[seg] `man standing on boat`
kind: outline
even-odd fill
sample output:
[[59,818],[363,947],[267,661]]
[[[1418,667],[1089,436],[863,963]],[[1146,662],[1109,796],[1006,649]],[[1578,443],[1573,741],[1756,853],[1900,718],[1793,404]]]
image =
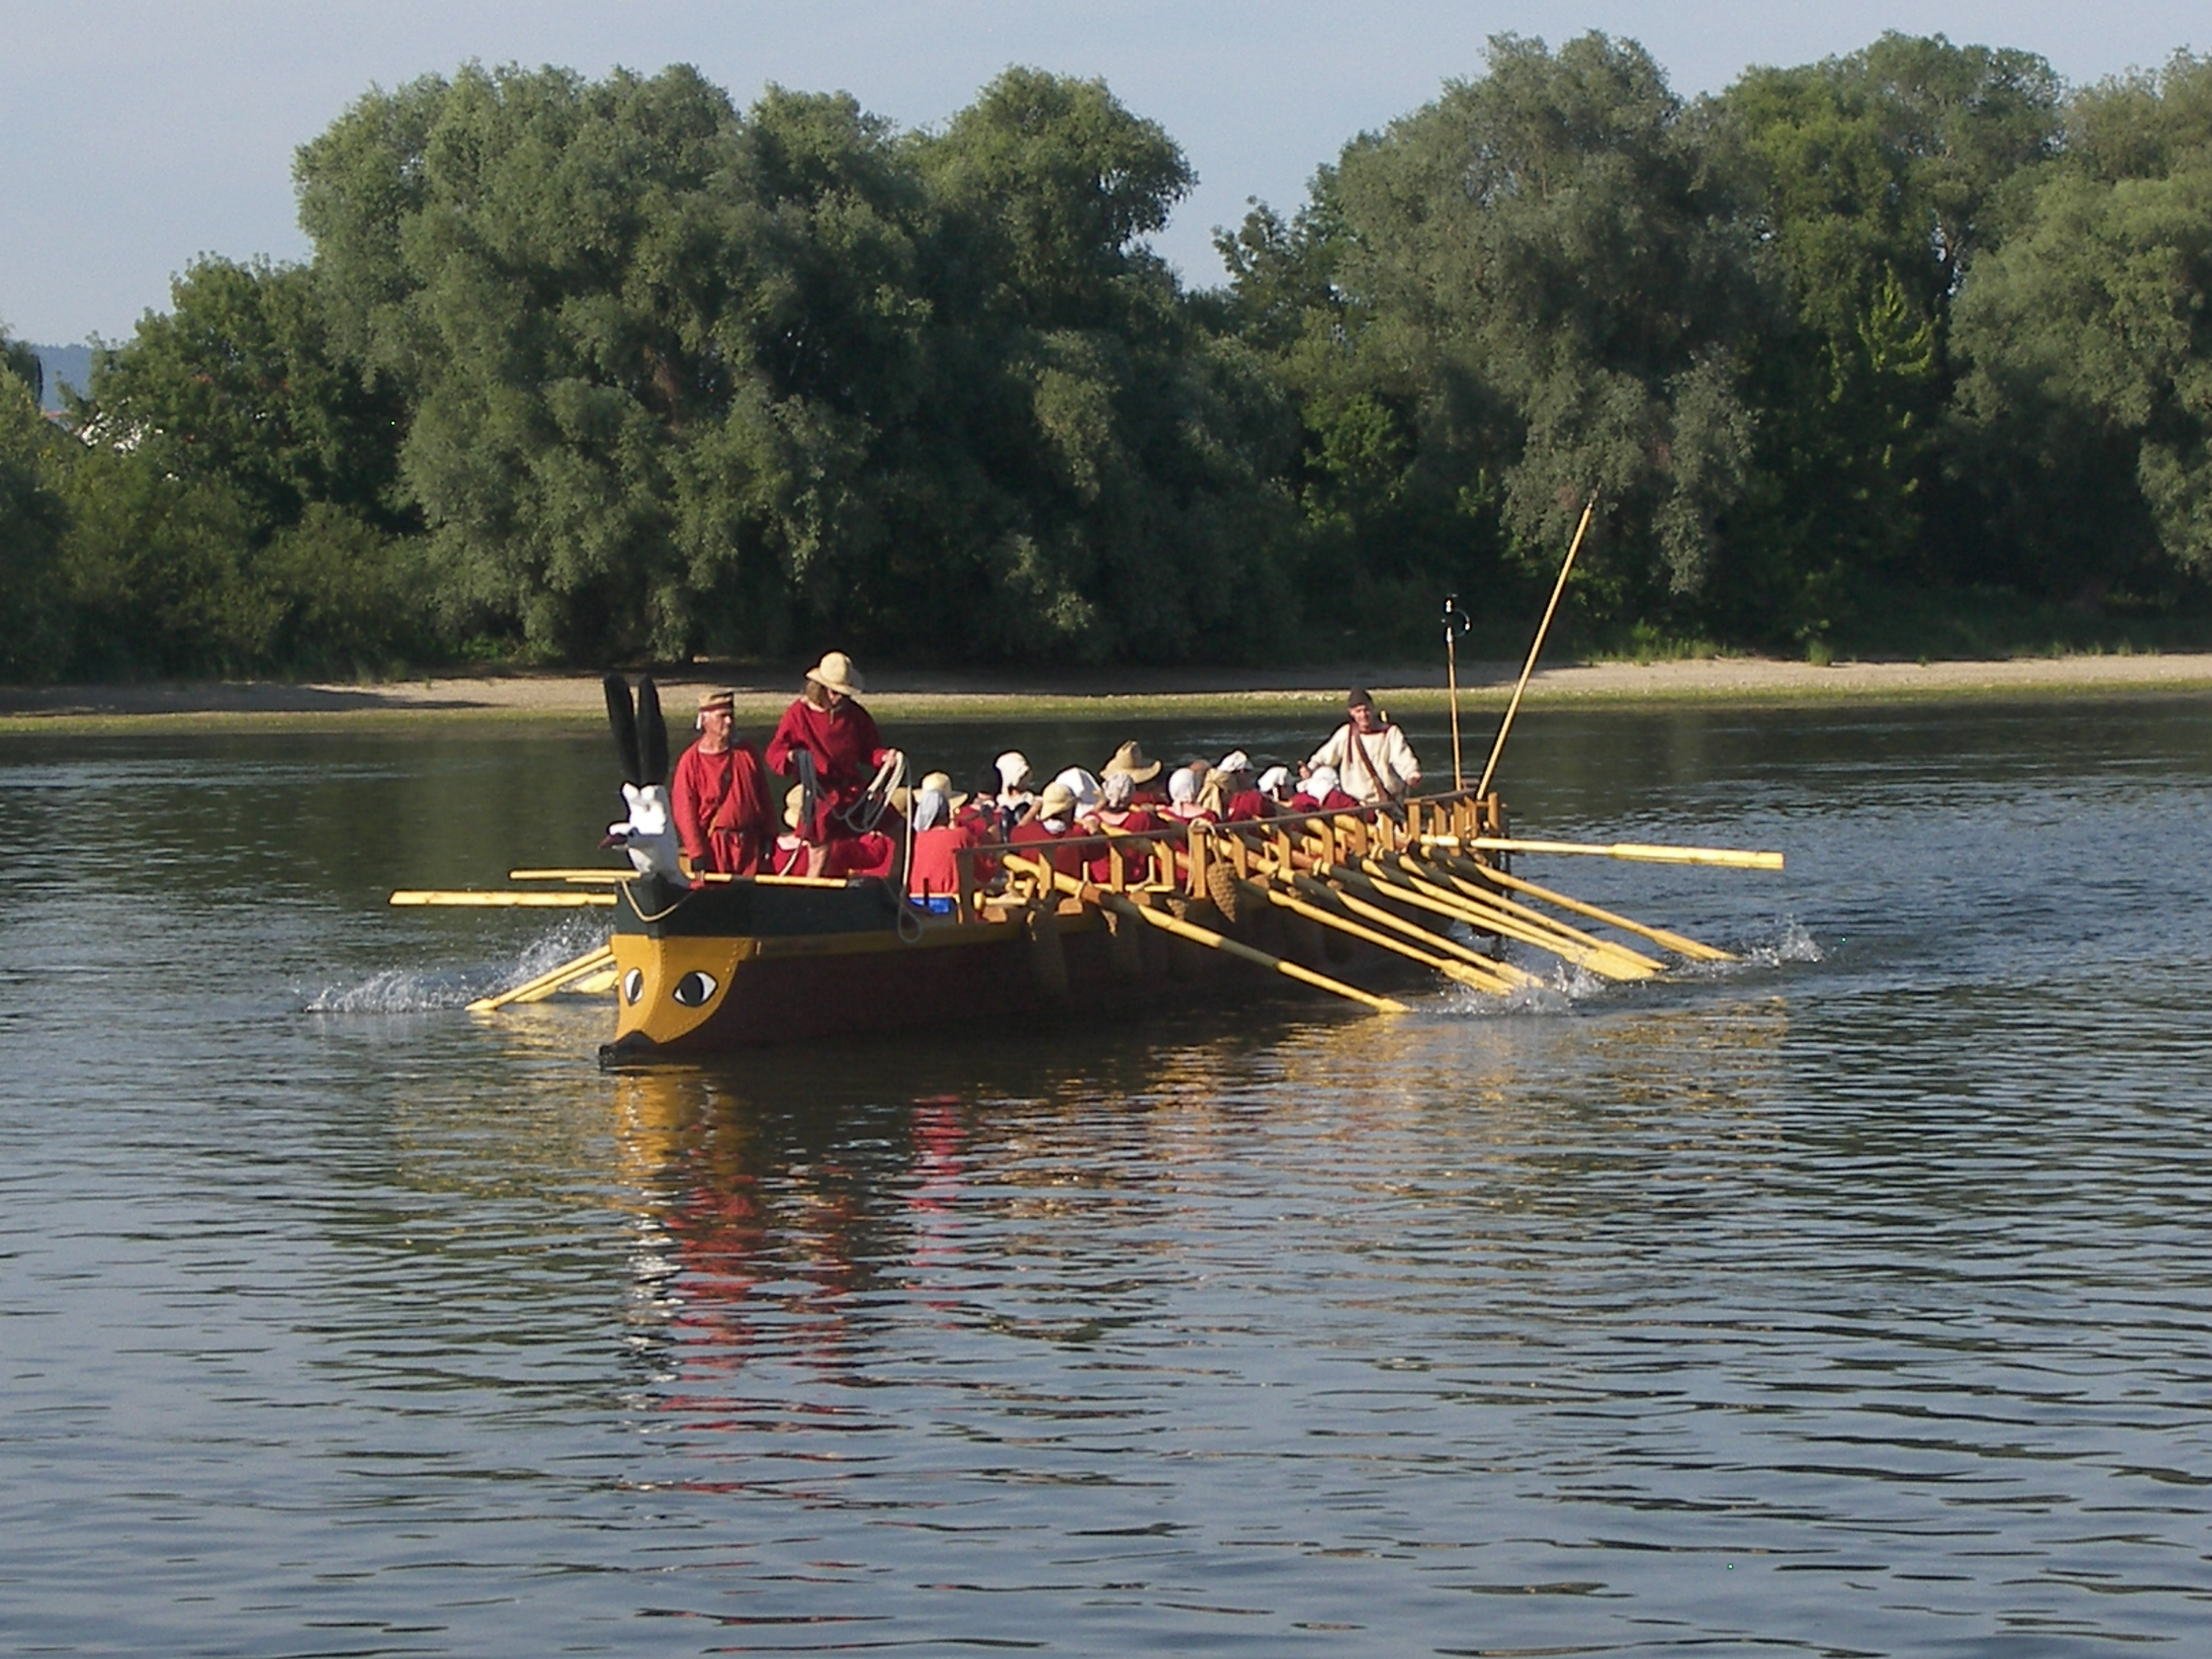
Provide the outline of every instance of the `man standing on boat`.
[[761,757],[748,741],[733,740],[733,695],[729,690],[712,690],[701,695],[696,724],[699,737],[678,760],[670,786],[672,810],[681,845],[695,872],[749,875],[759,871],[773,828]]
[[866,687],[848,654],[831,651],[806,676],[803,694],[787,708],[766,750],[769,768],[789,776],[795,773],[811,797],[811,810],[796,828],[809,847],[809,875],[822,875],[828,865],[830,842],[854,839],[875,826],[857,817],[854,811],[869,793],[872,775],[896,753],[883,744],[875,722],[854,696]]
[[1386,721],[1365,688],[1352,688],[1347,696],[1348,720],[1307,762],[1301,773],[1310,776],[1316,768],[1331,768],[1337,773],[1340,787],[1364,805],[1371,806],[1402,799],[1417,789],[1422,774],[1401,727]]

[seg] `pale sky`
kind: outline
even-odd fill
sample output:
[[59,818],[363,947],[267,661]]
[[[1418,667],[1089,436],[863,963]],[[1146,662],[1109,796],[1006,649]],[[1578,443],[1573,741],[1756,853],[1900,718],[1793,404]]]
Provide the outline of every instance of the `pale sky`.
[[771,81],[800,90],[848,90],[866,107],[909,128],[941,123],[1009,63],[1105,79],[1125,106],[1162,124],[1189,155],[1201,182],[1156,245],[1198,287],[1220,280],[1211,229],[1240,221],[1251,196],[1293,209],[1314,170],[1359,131],[1377,128],[1434,97],[1445,79],[1480,75],[1485,39],[1508,29],[1559,43],[1592,28],[1644,43],[1684,94],[1719,89],[1749,64],[1798,64],[1862,47],[1886,28],[2039,52],[2075,82],[2161,62],[2178,46],[2212,49],[2212,24],[2201,1],[2144,0],[2120,8],[2050,0],[1805,4],[1785,0],[1357,0],[1243,5],[1199,0],[1097,0],[1064,5],[996,0],[206,0],[194,4],[98,0],[0,0],[0,319],[16,337],[52,343],[126,336],[142,311],[167,308],[168,278],[199,252],[303,258],[289,177],[292,154],[372,84],[388,87],[468,62],[562,64],[589,75],[690,62],[746,105]]

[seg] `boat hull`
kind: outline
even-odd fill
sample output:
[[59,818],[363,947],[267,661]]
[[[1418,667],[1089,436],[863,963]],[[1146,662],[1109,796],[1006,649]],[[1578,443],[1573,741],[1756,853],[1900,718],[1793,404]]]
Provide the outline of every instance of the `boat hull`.
[[[1070,901],[990,920],[957,920],[905,911],[882,882],[854,882],[838,887],[775,887],[739,883],[688,891],[642,883],[623,888],[611,943],[617,964],[617,1034],[600,1058],[613,1066],[679,1062],[726,1050],[992,1021],[1126,1018],[1162,1003],[1274,994],[1288,987],[1279,976],[1124,916]],[[1376,951],[1333,951],[1315,928],[1309,938],[1268,911],[1233,921],[1202,902],[1191,919],[1278,955],[1354,982],[1403,980],[1402,963]]]

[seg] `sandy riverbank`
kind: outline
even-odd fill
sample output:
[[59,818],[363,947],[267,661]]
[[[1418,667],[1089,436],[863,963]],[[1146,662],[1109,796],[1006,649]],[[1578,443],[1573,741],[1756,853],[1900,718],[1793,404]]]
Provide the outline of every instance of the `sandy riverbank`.
[[[1825,666],[1756,657],[1567,665],[1540,671],[1528,695],[1535,702],[1595,704],[1693,702],[1762,703],[2212,691],[2212,654],[2075,656],[1925,664],[1845,662]],[[378,718],[500,717],[596,721],[603,716],[602,692],[595,677],[525,673],[444,677],[373,684],[175,683],[0,689],[0,730],[32,731],[76,725],[376,723]],[[1289,711],[1334,702],[1353,680],[1370,686],[1388,706],[1407,711],[1442,705],[1444,673],[1350,665],[1307,671],[1212,669],[1126,671],[1031,678],[881,670],[872,676],[868,702],[881,714],[951,720],[999,715],[1173,714],[1206,707],[1280,707]],[[1461,679],[1465,707],[1500,707],[1510,692],[1517,664],[1467,664]],[[738,676],[740,718],[771,715],[793,695],[791,679]],[[668,708],[687,708],[699,685],[732,683],[726,675],[704,671],[669,673],[660,681]]]

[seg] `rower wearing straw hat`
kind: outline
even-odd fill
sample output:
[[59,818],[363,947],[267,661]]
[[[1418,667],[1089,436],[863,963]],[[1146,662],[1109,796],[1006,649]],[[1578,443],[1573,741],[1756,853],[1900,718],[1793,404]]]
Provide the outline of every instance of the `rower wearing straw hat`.
[[1163,770],[1163,763],[1147,758],[1139,743],[1133,740],[1122,744],[1098,775],[1102,784],[1116,775],[1127,776],[1133,783],[1133,799],[1139,805],[1164,805],[1166,796],[1156,781]]
[[808,799],[798,830],[810,847],[809,874],[823,875],[829,864],[830,844],[871,832],[888,804],[889,788],[904,758],[883,744],[874,720],[855,698],[865,684],[847,653],[832,651],[807,672],[802,695],[787,708],[769,744],[766,759],[771,769],[796,776]]

